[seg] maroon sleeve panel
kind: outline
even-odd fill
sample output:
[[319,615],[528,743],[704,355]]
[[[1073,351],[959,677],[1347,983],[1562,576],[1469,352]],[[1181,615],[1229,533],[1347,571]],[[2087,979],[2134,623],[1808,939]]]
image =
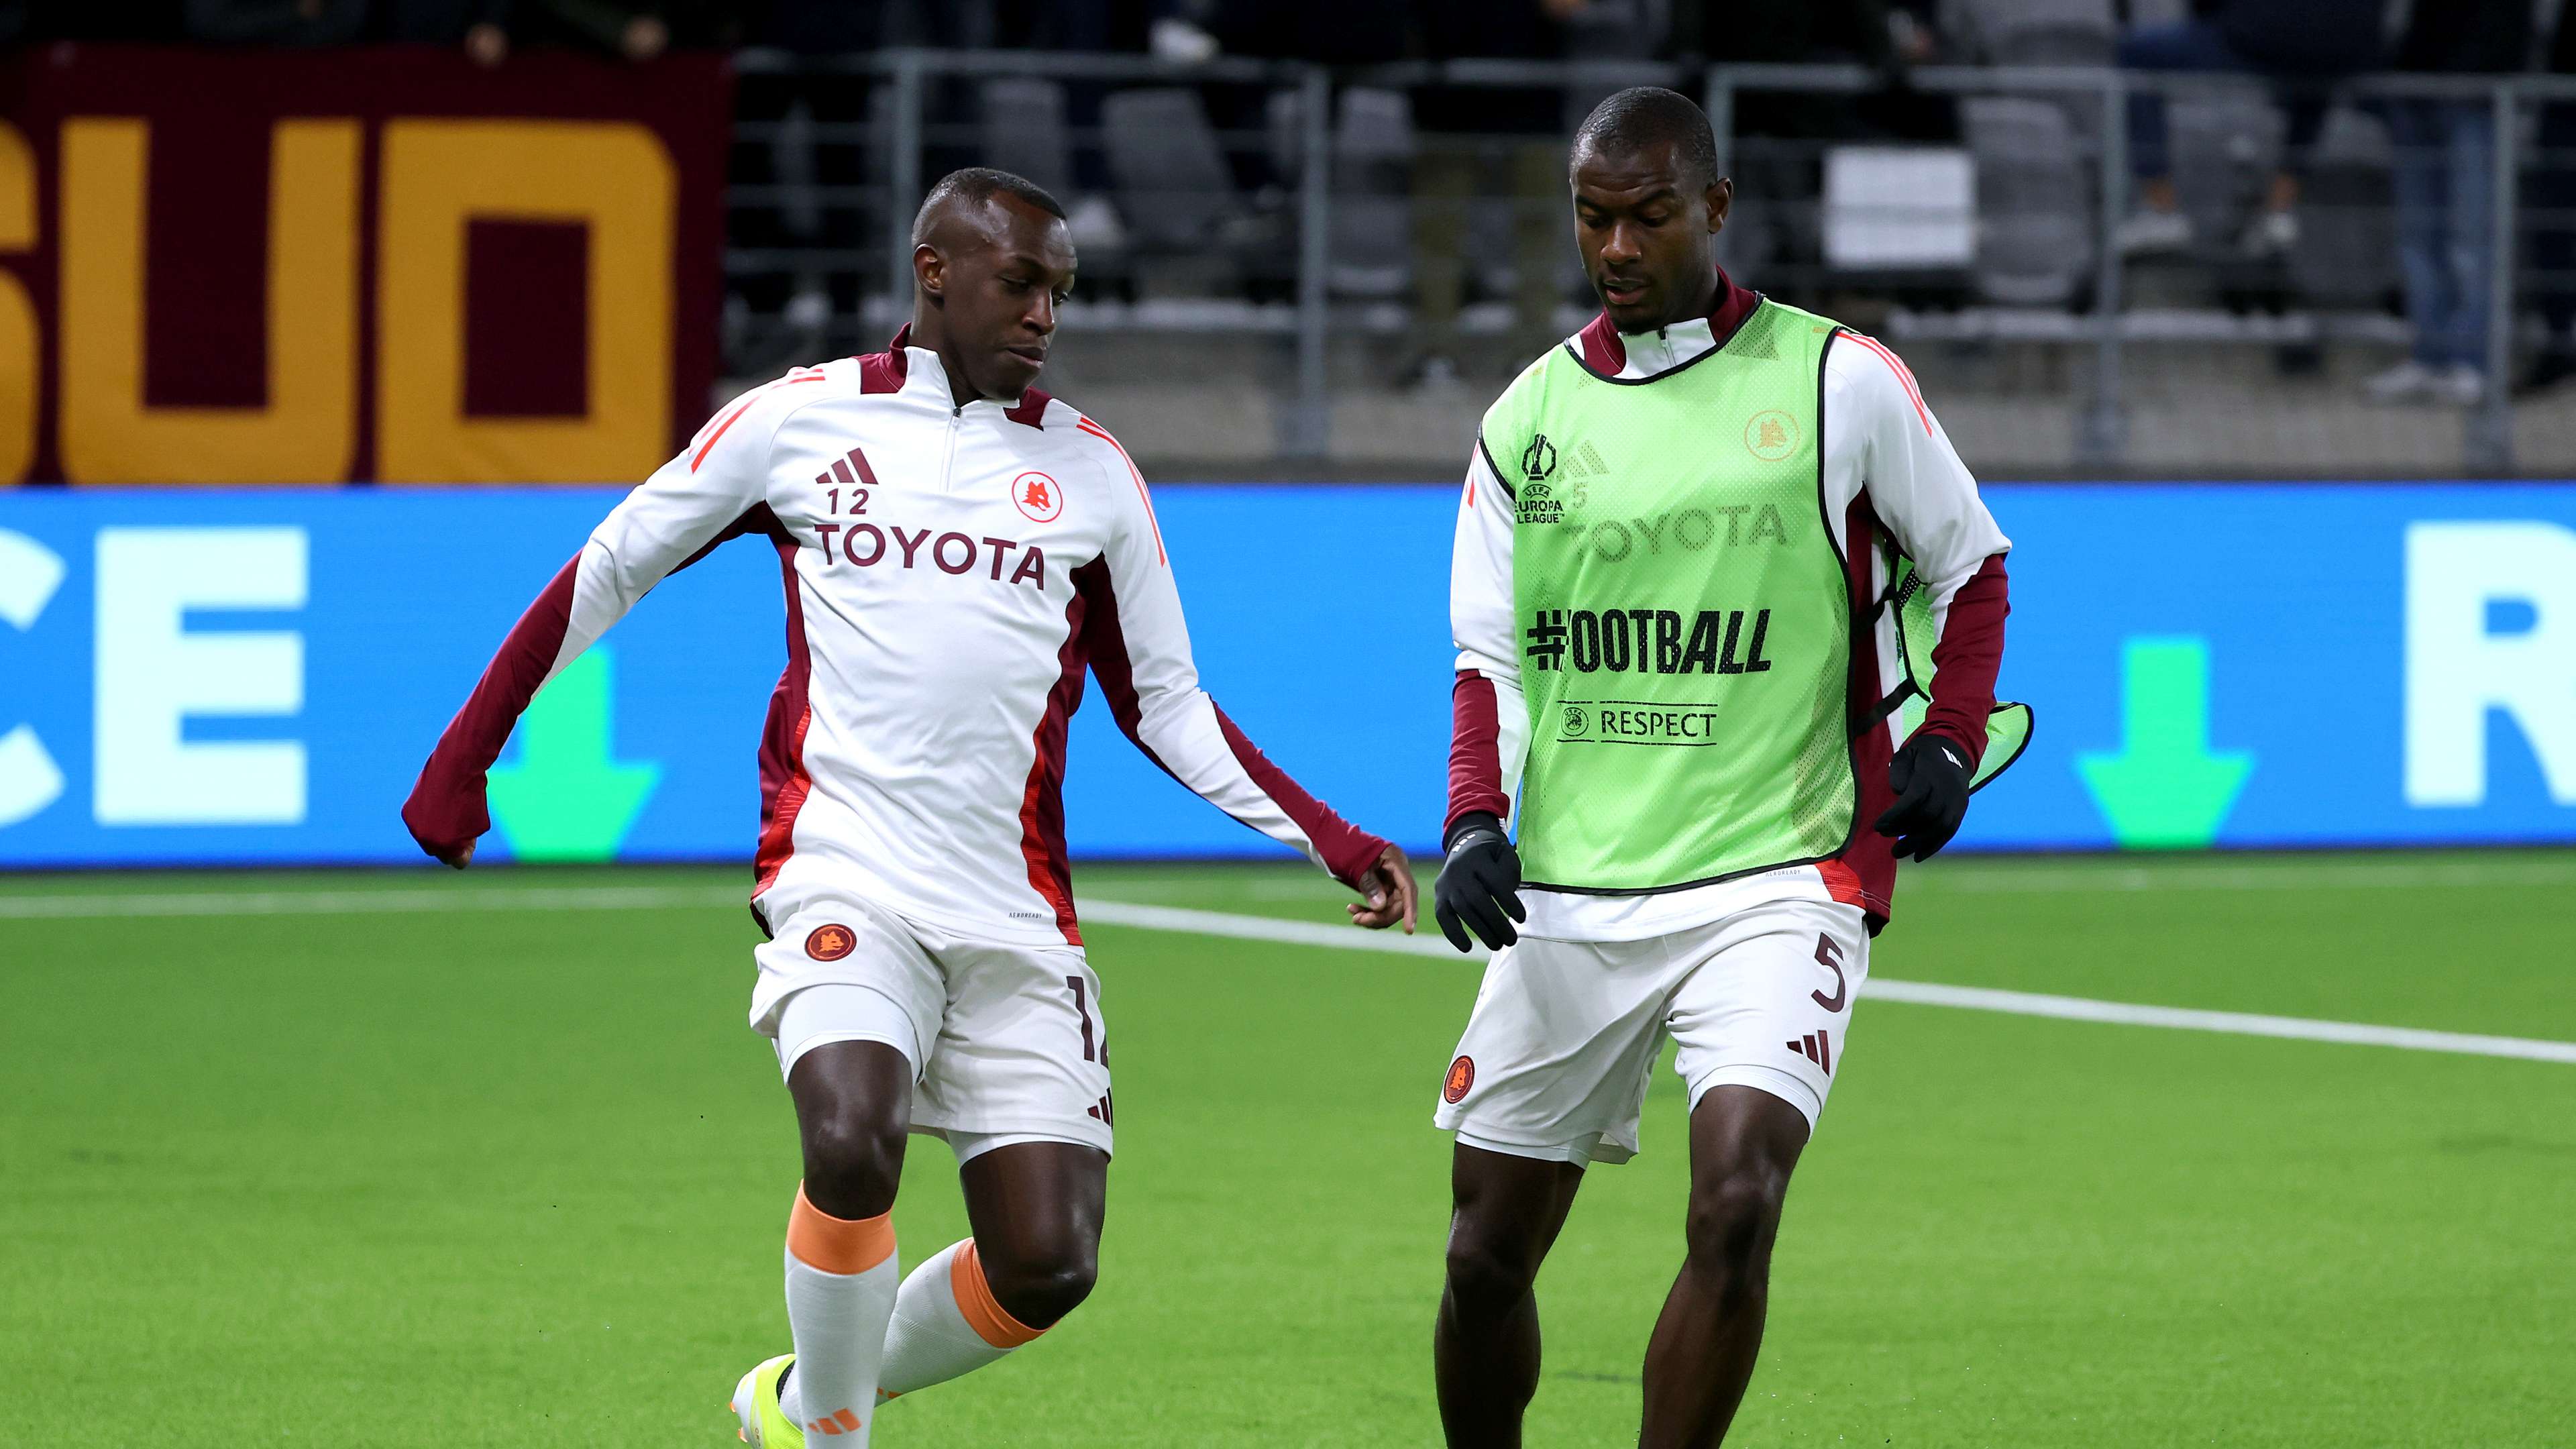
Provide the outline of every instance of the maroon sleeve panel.
[[401,814],[414,839],[432,853],[452,853],[490,830],[491,823],[486,804],[486,773],[504,746],[515,723],[553,667],[565,640],[581,555],[577,552],[518,620],[463,707],[450,722],[424,766]]
[[1934,681],[1924,727],[1966,748],[1972,766],[1981,760],[1987,741],[1987,720],[1993,709],[2009,608],[2005,557],[1999,554],[1989,557],[1952,599],[1941,635],[1933,649]]
[[1498,699],[1492,682],[1477,670],[1459,670],[1453,688],[1453,737],[1449,766],[1448,804],[1443,827],[1443,839],[1463,815],[1481,811],[1502,820],[1510,818],[1510,800],[1502,785]]
[[1225,740],[1240,768],[1312,842],[1328,872],[1346,885],[1358,890],[1360,881],[1376,864],[1390,843],[1355,827],[1308,792],[1272,762],[1218,706],[1214,712]]

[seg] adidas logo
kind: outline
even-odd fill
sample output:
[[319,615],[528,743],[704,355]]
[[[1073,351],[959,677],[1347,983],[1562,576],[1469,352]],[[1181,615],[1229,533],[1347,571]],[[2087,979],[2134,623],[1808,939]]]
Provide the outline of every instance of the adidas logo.
[[1832,1063],[1829,1032],[1824,1030],[1806,1034],[1802,1039],[1789,1041],[1784,1044],[1791,1054],[1803,1056],[1819,1067],[1830,1077],[1832,1070]]
[[1578,479],[1605,476],[1610,471],[1608,465],[1590,442],[1586,441],[1574,446],[1570,456],[1571,460],[1566,470],[1569,477]]

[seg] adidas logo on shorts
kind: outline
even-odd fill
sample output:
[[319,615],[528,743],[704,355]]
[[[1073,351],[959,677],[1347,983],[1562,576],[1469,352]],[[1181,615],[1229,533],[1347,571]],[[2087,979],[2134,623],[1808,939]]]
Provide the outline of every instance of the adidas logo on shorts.
[[1791,1054],[1804,1056],[1830,1076],[1832,1070],[1829,1031],[1820,1030],[1806,1035],[1800,1040],[1791,1040],[1784,1044]]

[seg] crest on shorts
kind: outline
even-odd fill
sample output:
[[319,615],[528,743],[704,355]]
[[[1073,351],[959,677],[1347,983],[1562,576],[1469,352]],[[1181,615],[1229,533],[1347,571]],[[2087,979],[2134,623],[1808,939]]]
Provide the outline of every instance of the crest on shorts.
[[1444,1101],[1452,1105],[1458,1104],[1471,1089],[1475,1078],[1475,1070],[1472,1058],[1466,1055],[1459,1055],[1448,1069],[1443,1091]]
[[805,946],[806,952],[812,959],[825,962],[837,961],[850,955],[856,946],[855,933],[845,925],[833,923],[818,927],[807,936]]

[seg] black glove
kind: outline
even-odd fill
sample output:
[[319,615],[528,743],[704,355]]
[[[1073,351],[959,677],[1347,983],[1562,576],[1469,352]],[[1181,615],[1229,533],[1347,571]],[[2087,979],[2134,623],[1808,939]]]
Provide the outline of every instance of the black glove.
[[1449,834],[1446,859],[1434,885],[1435,917],[1445,937],[1461,952],[1471,950],[1469,929],[1489,947],[1499,949],[1518,940],[1512,923],[1527,919],[1518,895],[1522,871],[1516,850],[1503,831],[1501,820],[1488,813],[1472,812],[1462,816]]
[[1896,751],[1889,768],[1889,783],[1897,798],[1875,823],[1877,833],[1897,838],[1893,853],[1900,859],[1926,860],[1945,846],[1958,831],[1969,803],[1971,768],[1961,747],[1941,736],[1918,732]]

